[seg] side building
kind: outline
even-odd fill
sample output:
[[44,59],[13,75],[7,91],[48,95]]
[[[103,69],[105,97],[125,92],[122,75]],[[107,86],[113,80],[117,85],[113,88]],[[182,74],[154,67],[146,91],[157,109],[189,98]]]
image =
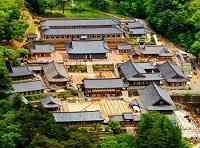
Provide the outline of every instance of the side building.
[[37,94],[44,93],[44,91],[46,88],[46,86],[42,84],[43,83],[39,80],[35,81],[29,81],[25,82],[13,83],[12,88],[13,86],[13,91],[8,92],[8,94],[12,94],[17,93],[24,95],[28,95]]
[[85,125],[89,126],[90,125],[92,126],[94,124],[100,124],[104,122],[104,119],[102,113],[99,111],[82,111],[80,112],[53,112],[53,115],[56,122],[57,123],[63,126],[77,125],[77,126],[81,125]]
[[129,85],[130,86],[145,86],[150,84],[153,82],[155,82],[157,84],[162,84],[163,77],[156,66],[156,65],[150,62],[146,62],[142,63],[138,62],[134,62],[131,60],[128,61],[124,63],[119,63],[118,66],[119,72],[121,76]]
[[149,111],[158,111],[162,113],[171,114],[172,114],[174,110],[178,110],[177,109],[171,98],[165,89],[163,89],[154,83],[153,83],[140,90],[137,90],[139,94],[141,99],[143,102],[144,106],[141,107]]
[[35,73],[31,70],[30,70],[28,66],[13,66],[8,69],[8,73],[12,79],[13,81],[24,80],[32,79],[36,77]]
[[76,86],[80,89],[79,90],[84,92],[86,96],[96,96],[109,94],[118,95],[120,96],[122,90],[126,89],[126,87],[122,79],[120,78],[114,78],[98,79],[85,79],[87,78],[83,79],[83,84],[79,84]]
[[107,53],[111,51],[109,49],[107,43],[101,40],[95,40],[91,41],[87,40],[75,40],[77,41],[73,41],[69,44],[65,44],[66,50],[67,50],[68,58],[71,59],[106,59],[107,57]]
[[51,63],[45,64],[43,66],[44,73],[49,85],[64,86],[69,82],[68,75],[66,70],[63,64],[57,63],[53,61]]
[[175,87],[183,87],[183,89],[186,85],[186,82],[190,81],[189,80],[183,73],[180,68],[176,65],[169,62],[166,62],[160,65],[158,65],[158,70],[160,71],[168,85],[168,86]]

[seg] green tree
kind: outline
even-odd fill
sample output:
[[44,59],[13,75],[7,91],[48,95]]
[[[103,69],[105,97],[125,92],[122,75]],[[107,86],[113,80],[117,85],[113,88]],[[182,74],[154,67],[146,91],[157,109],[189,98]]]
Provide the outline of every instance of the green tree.
[[18,94],[14,96],[13,101],[13,108],[18,111],[19,109],[20,111],[20,108],[24,106],[24,101],[23,103],[21,95]]
[[27,28],[26,25],[25,26],[22,22],[15,20],[11,22],[7,22],[6,25],[5,23],[6,27],[4,27],[5,31],[5,38],[8,42],[12,39],[21,39],[24,35],[26,28]]
[[4,133],[1,137],[1,141],[0,139],[1,145],[0,143],[1,147],[2,148],[9,148],[7,147],[12,148],[20,148],[20,146],[22,146],[23,139],[22,139],[20,134],[11,132],[9,133]]
[[36,136],[35,136],[30,144],[30,146],[28,147],[33,148],[64,148],[64,145],[63,145],[59,143],[57,143],[59,142],[53,139],[50,139],[42,135],[38,135]]
[[0,86],[0,93],[1,99],[5,99],[7,95],[6,95],[8,91],[12,90],[12,81],[10,77],[7,72],[7,69],[4,67],[0,67],[0,83],[1,81]]
[[99,142],[98,141],[97,147],[100,148],[136,148],[136,141],[134,136],[129,134],[120,134],[122,135],[111,136],[104,139]]
[[120,121],[116,121],[112,120],[108,122],[110,123],[108,124],[110,128],[113,132],[115,134],[117,134],[121,132],[121,126],[119,122]]
[[182,136],[179,127],[173,125],[172,123],[167,116],[166,116],[154,111],[150,111],[150,112],[143,114],[142,115],[141,120],[138,126],[137,135],[137,139],[136,137],[137,142],[137,146],[141,148],[147,148],[145,147],[151,148],[160,147],[158,148],[172,147],[180,147],[185,143],[182,143]]
[[22,48],[21,47],[18,51],[18,52],[20,56],[21,57],[25,57],[27,54],[28,56],[29,50]]
[[200,53],[200,41],[195,41],[193,45],[191,47],[191,53],[196,56]]

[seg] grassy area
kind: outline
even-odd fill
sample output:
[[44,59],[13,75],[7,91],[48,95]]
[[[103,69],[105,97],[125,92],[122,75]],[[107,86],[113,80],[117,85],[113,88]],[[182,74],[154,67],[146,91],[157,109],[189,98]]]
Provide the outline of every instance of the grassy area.
[[31,15],[30,15],[28,11],[27,12],[26,10],[22,12],[22,14],[21,21],[25,24],[29,25],[28,29],[26,31],[26,35],[31,33],[35,33],[36,31],[36,26],[35,22],[37,22],[39,21],[35,19],[33,20]]
[[61,17],[76,18],[108,18],[109,16],[93,11],[87,10],[77,10],[69,9],[71,10],[66,10],[64,14],[62,14],[62,10],[58,10],[48,11],[47,10],[46,17]]
[[[102,12],[98,10],[97,10],[94,8],[90,7],[90,1],[81,1],[77,6],[77,2],[76,0],[74,1],[75,7],[73,8],[70,6],[66,6],[65,8],[65,12],[63,15],[62,10],[62,9],[58,7],[57,9],[50,11],[52,10],[47,10],[46,13],[41,15],[43,17],[59,17],[76,18],[107,18],[114,17],[116,15],[114,11],[113,13],[115,14]],[[119,17],[125,17],[123,16],[119,15],[121,16]]]

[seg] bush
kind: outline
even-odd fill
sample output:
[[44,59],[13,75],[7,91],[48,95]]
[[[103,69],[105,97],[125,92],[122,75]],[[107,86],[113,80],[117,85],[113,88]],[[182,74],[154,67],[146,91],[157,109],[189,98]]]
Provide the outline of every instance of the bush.
[[55,93],[52,93],[51,96],[55,98],[59,95]]
[[191,97],[191,94],[188,92],[184,94],[186,97]]
[[109,126],[105,126],[105,132],[109,132],[110,131],[110,127]]
[[24,97],[29,101],[32,101],[40,99],[44,97],[45,96],[43,96],[40,94],[35,94],[31,95],[28,95]]
[[64,99],[68,98],[72,96],[72,92],[70,91],[65,92],[61,93],[61,95]]
[[72,92],[73,95],[77,96],[78,94],[78,89],[74,89]]

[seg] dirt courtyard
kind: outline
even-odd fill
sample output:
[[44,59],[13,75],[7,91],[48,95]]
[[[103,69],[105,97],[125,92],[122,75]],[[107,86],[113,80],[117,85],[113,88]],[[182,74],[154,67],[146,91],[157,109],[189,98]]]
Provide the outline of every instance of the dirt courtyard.
[[68,74],[71,78],[72,76],[72,81],[74,85],[79,84],[81,84],[83,79],[86,78],[100,78],[100,75],[102,76],[101,77],[106,78],[115,78],[115,76],[113,72],[111,71],[102,71],[101,74],[99,73],[101,72],[94,72],[94,74],[80,73],[75,73],[69,72]]
[[[87,99],[89,101],[81,100],[77,98],[74,100],[74,103],[70,103],[70,101],[66,100],[64,100],[60,101],[61,107],[61,111],[68,112],[85,111],[93,111],[100,110],[102,113],[106,121],[109,121],[108,116],[109,115],[120,115],[125,112],[131,112],[137,115],[141,114],[139,113],[135,113],[132,108],[129,107],[129,103],[126,102],[118,99],[114,97],[109,97],[111,98],[105,97],[92,97]],[[125,99],[128,101],[132,101],[132,99],[130,97],[129,99]]]

